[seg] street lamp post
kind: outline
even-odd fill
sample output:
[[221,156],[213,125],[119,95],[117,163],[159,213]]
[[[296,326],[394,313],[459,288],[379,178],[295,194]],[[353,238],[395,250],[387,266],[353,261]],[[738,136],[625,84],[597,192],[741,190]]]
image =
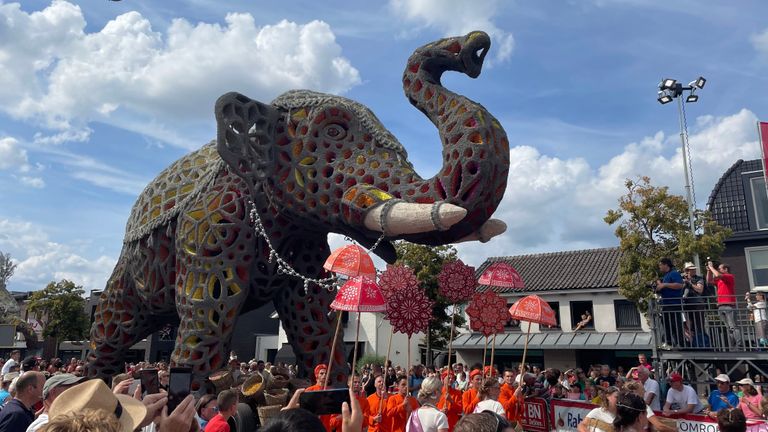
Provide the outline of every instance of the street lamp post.
[[[690,158],[684,108],[682,103],[692,103],[697,102],[699,97],[696,93],[697,90],[702,90],[706,82],[706,78],[700,77],[685,86],[673,79],[663,79],[660,83],[657,101],[662,104],[666,104],[677,98],[678,103],[678,108],[683,161],[685,180],[685,186],[688,206],[689,220],[691,235],[696,238],[694,213],[695,211],[695,204],[693,198],[691,180],[689,172],[689,164]],[[699,255],[695,252],[694,257],[694,263],[698,271],[701,271]],[[683,102],[682,96],[685,92],[689,93]]]

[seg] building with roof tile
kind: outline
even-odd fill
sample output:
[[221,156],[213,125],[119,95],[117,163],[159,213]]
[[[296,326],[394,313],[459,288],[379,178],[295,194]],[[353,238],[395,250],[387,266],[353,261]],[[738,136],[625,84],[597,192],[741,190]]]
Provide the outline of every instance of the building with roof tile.
[[[636,306],[618,293],[618,266],[620,251],[616,248],[607,248],[488,258],[477,271],[478,277],[489,265],[499,261],[507,262],[519,272],[527,287],[523,290],[479,286],[478,291],[493,290],[506,299],[509,306],[525,295],[536,294],[548,302],[555,312],[558,320],[558,326],[549,329],[534,323],[531,327],[527,363],[564,370],[598,363],[629,367],[636,364],[637,354],[642,352],[650,357],[652,338],[645,318],[641,316]],[[502,368],[517,365],[521,361],[527,326],[511,320],[506,325],[505,333],[496,336],[495,364]],[[482,362],[486,339],[478,333],[463,333],[457,337],[454,344],[459,362],[471,364]],[[575,330],[584,312],[590,312],[592,319],[582,330]]]

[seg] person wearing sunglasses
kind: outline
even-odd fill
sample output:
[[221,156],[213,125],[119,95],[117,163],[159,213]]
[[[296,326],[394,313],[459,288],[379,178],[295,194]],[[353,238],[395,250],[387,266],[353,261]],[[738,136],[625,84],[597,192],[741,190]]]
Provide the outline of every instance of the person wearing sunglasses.
[[453,432],[515,432],[515,428],[507,419],[492,411],[482,411],[482,412],[465,415],[456,425]]
[[196,406],[196,410],[198,422],[200,426],[200,430],[204,430],[207,424],[218,412],[218,405],[216,395],[206,394],[199,399]]

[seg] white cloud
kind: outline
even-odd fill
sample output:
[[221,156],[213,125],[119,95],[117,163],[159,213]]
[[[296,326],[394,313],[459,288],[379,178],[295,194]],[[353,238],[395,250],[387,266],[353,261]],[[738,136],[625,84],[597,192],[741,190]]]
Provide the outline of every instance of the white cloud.
[[85,258],[80,251],[73,250],[72,247],[52,241],[41,227],[29,222],[5,219],[0,219],[0,251],[11,253],[17,266],[16,271],[9,283],[9,289],[14,290],[30,290],[41,289],[50,282],[68,279],[85,288],[87,292],[93,289],[103,289],[110,274],[116,262],[114,258],[102,255],[92,259]]
[[27,164],[28,159],[26,150],[20,147],[17,140],[11,137],[0,138],[0,170],[4,170],[13,168],[20,169]]
[[22,175],[19,179],[22,184],[35,188],[41,188],[45,187],[45,183],[43,179],[39,177],[23,176]]
[[454,36],[464,34],[476,30],[481,30],[486,32],[491,36],[494,46],[491,52],[492,59],[503,61],[509,59],[514,47],[514,38],[512,34],[499,28],[493,21],[501,3],[497,0],[479,0],[470,2],[461,0],[390,0],[390,6],[396,14],[407,21],[436,30],[447,36]]
[[768,56],[768,28],[762,32],[758,34],[753,35],[751,39],[753,47],[760,53],[765,56]]
[[[667,185],[673,193],[684,194],[684,178],[679,135],[666,136],[659,132],[654,135],[625,146],[622,153],[615,156],[602,166],[591,166],[583,158],[563,159],[543,155],[534,148],[523,146],[512,148],[510,172],[506,194],[494,217],[507,222],[508,232],[486,244],[470,243],[457,245],[461,256],[467,262],[478,265],[490,256],[513,255],[569,249],[612,246],[618,244],[611,227],[602,220],[607,210],[616,207],[618,198],[624,193],[624,180],[647,174],[656,186]],[[737,159],[753,159],[761,157],[755,126],[756,116],[751,111],[743,109],[733,115],[722,117],[705,116],[698,118],[690,131],[690,142],[697,207],[705,208],[707,199],[716,181]]]
[[65,1],[56,0],[40,12],[27,13],[17,4],[0,4],[0,40],[5,41],[0,56],[0,108],[13,117],[37,123],[60,132],[50,137],[39,136],[55,143],[70,139],[80,140],[91,131],[85,125],[94,120],[120,127],[129,126],[134,130],[186,148],[196,148],[209,137],[210,130],[201,130],[200,124],[211,124],[213,103],[218,96],[235,89],[254,98],[267,101],[286,90],[294,88],[308,88],[335,93],[343,93],[360,82],[359,73],[342,54],[329,25],[320,21],[298,24],[284,20],[274,25],[256,26],[252,15],[244,13],[228,13],[223,24],[199,23],[193,24],[183,19],[175,19],[165,33],[155,31],[148,20],[136,11],[123,14],[108,22],[99,32],[85,32],[86,21],[80,8]]

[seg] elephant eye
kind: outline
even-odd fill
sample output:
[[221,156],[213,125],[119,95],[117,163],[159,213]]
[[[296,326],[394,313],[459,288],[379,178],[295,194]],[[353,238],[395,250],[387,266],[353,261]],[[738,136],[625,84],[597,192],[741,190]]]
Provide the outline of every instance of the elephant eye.
[[323,133],[326,137],[335,140],[340,140],[344,138],[347,134],[347,130],[344,125],[338,124],[333,123],[328,125],[324,128]]

